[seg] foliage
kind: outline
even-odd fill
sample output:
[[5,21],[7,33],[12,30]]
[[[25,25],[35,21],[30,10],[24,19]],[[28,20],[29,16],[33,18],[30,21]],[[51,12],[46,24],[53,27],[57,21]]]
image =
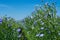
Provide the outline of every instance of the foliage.
[[38,8],[36,8],[35,12],[33,12],[32,16],[29,16],[25,18],[25,19],[21,21],[17,21],[12,18],[8,17],[6,17],[0,18],[0,40],[60,40],[60,16],[59,18],[56,14],[56,8],[55,3],[50,4],[48,3],[45,4]]

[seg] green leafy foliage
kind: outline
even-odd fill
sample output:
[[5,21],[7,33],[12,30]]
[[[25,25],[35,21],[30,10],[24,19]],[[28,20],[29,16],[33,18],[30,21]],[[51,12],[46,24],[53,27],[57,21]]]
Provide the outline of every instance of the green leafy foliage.
[[34,11],[32,15],[25,18],[25,19],[21,21],[17,21],[12,18],[8,17],[6,17],[0,18],[0,40],[60,40],[60,16],[59,18],[56,14],[56,8],[55,3],[50,4],[48,3],[45,4],[38,8],[36,8],[35,13]]

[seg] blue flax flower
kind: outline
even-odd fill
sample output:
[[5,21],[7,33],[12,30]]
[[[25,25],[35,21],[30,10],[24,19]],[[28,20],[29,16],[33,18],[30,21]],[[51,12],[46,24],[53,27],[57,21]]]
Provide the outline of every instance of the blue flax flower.
[[0,25],[2,23],[2,19],[0,17]]

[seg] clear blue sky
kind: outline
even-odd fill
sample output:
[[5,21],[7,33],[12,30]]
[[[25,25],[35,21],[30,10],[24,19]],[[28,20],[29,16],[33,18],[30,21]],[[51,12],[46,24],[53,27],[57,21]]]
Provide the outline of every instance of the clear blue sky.
[[[0,0],[0,16],[2,16],[6,15],[14,18],[20,20],[18,19],[22,19],[29,15],[31,15],[31,14],[34,10],[34,6],[38,4],[41,4],[41,1],[39,0]],[[56,5],[57,9],[58,13],[57,11],[58,14],[56,15],[60,15],[59,12],[60,14],[59,10],[60,12],[60,0],[54,0],[54,3],[56,1],[57,2]],[[46,1],[48,0],[43,1],[45,2],[49,2],[50,1],[51,3],[51,0]]]

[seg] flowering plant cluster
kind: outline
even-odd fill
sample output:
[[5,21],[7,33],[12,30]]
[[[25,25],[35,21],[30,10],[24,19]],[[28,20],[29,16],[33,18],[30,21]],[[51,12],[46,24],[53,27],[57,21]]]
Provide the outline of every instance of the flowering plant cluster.
[[54,3],[50,4],[47,4],[47,3],[43,5],[35,10],[36,11],[32,13],[32,16],[29,16],[25,18],[25,19],[21,21],[17,21],[12,18],[8,17],[6,17],[0,18],[0,40],[60,40],[60,17],[56,16],[56,7]]

